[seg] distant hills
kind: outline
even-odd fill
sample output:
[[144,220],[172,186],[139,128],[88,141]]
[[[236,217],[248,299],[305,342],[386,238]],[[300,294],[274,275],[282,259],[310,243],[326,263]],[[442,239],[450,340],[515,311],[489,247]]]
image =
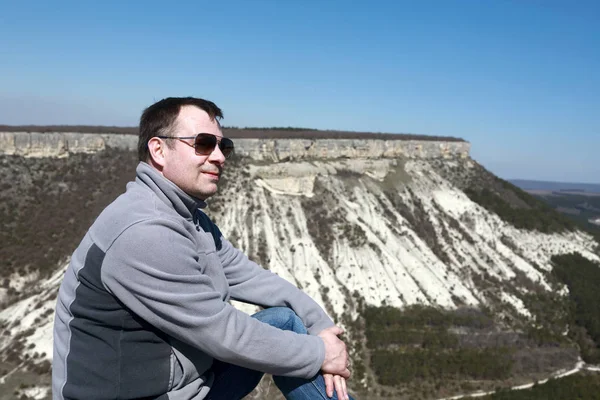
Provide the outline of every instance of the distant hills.
[[510,180],[511,183],[548,204],[550,207],[575,221],[583,228],[595,233],[600,238],[600,184],[555,182],[547,181],[519,180]]
[[577,192],[600,193],[600,184],[580,183],[568,183],[564,182],[542,181],[517,179],[513,179],[508,181],[522,189],[528,191],[560,191]]

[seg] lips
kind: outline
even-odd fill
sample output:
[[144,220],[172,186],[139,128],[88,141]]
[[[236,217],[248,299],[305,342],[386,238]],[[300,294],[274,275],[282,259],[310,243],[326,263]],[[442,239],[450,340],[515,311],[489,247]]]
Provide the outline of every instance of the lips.
[[201,171],[205,174],[218,178],[220,174],[218,172],[206,171]]

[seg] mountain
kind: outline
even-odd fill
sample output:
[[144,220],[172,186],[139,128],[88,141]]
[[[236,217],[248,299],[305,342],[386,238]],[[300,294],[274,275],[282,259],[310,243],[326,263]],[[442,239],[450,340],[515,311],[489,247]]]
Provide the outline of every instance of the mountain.
[[[432,399],[532,382],[572,368],[581,360],[600,363],[600,300],[594,288],[599,284],[600,247],[598,237],[577,228],[570,220],[511,184],[494,176],[469,156],[470,144],[456,139],[346,137],[331,139],[281,136],[236,139],[236,154],[228,161],[218,194],[209,200],[208,214],[234,244],[245,251],[250,257],[309,293],[346,329],[353,359],[352,391],[360,398]],[[27,396],[38,399],[48,395],[53,311],[56,293],[70,255],[97,214],[122,191],[134,174],[136,136],[103,134],[0,132],[0,194],[2,285],[0,399]],[[252,398],[278,398],[269,380],[265,380]],[[252,313],[253,307],[236,303],[241,309]]]

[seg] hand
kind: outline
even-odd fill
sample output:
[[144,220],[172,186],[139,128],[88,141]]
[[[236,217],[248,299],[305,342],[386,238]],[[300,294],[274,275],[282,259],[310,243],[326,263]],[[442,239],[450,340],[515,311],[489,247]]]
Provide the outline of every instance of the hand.
[[349,396],[347,391],[346,380],[342,377],[338,375],[326,374],[322,374],[325,381],[326,388],[326,392],[327,396],[331,398],[334,392],[334,386],[339,400],[349,400]]
[[325,374],[339,375],[341,377],[347,379],[350,377],[350,372],[348,368],[348,355],[345,343],[338,338],[337,336],[343,333],[342,329],[336,326],[335,326],[322,330],[318,335],[324,341],[325,347],[325,358],[321,367],[321,371]]

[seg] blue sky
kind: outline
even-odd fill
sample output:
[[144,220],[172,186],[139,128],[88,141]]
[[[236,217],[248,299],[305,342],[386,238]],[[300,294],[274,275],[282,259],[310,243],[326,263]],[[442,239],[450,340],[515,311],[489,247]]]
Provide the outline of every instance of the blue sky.
[[217,2],[183,1],[170,3],[149,1],[3,2],[0,6],[0,124],[74,124],[135,125],[143,108],[166,96],[199,96],[215,101],[225,112],[224,126],[296,126],[309,128],[459,136],[471,142],[473,157],[500,177],[600,183],[600,1],[502,0],[375,1],[369,2],[319,1],[222,1]]

